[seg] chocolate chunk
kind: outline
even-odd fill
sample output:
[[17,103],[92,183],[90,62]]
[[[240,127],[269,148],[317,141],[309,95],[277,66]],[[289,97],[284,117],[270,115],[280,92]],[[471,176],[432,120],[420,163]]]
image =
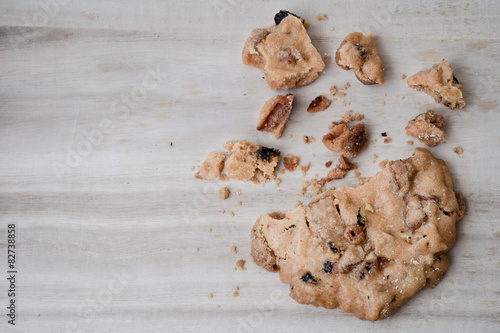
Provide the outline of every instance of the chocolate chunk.
[[301,279],[305,282],[311,283],[314,284],[318,283],[317,282],[315,278],[314,280],[314,278],[310,273],[306,273]]
[[332,242],[328,242],[327,244],[333,253],[338,253],[339,251],[339,250]]
[[262,160],[266,161],[272,157],[274,156],[278,156],[280,155],[280,151],[276,149],[265,147],[260,147],[256,152],[256,154],[257,158]]
[[324,269],[323,267],[324,272],[331,274],[334,264],[332,262],[328,261],[324,264]]
[[357,224],[363,228],[365,228],[366,224],[366,222],[364,218],[363,218],[359,212],[358,211],[357,220]]
[[286,10],[279,10],[281,11],[277,13],[274,18],[275,24],[278,25],[282,22],[281,21],[289,15],[292,15],[300,19],[303,21],[299,16],[290,12]]

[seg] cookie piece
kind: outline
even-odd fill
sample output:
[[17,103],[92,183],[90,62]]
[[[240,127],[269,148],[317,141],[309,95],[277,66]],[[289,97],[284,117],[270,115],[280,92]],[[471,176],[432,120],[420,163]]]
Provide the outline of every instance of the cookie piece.
[[288,94],[287,96],[279,95],[272,98],[265,103],[259,115],[257,123],[257,130],[262,131],[266,131],[271,133],[275,135],[276,139],[279,139],[283,131],[292,109],[294,98],[294,94]]
[[224,166],[225,154],[220,152],[214,152],[209,153],[209,154],[204,161],[200,167],[200,171],[195,174],[195,177],[199,179],[214,180],[220,179],[220,175],[222,170]]
[[409,87],[422,91],[433,97],[437,103],[441,103],[451,109],[463,109],[466,104],[462,93],[463,85],[460,84],[454,75],[452,67],[447,61],[443,59],[440,64],[434,64],[431,69],[421,71],[410,77],[406,81]]
[[284,166],[287,171],[292,172],[296,169],[300,162],[300,158],[301,157],[290,154],[288,154],[284,157],[283,162]]
[[364,123],[360,123],[356,125],[351,129],[344,123],[333,122],[329,128],[331,133],[324,135],[322,141],[325,147],[333,151],[342,153],[345,157],[350,158],[354,157],[366,148],[368,140],[368,135],[367,135]]
[[227,142],[224,146],[228,151],[229,156],[225,164],[225,165],[229,178],[241,180],[251,180],[257,183],[262,183],[275,178],[276,167],[280,160],[280,151],[276,149],[265,147],[244,140],[237,142],[235,141]]
[[421,289],[435,286],[440,281],[448,267],[448,259],[445,253],[451,249],[455,240],[455,223],[464,216],[465,202],[460,193],[453,190],[453,181],[444,162],[433,157],[427,149],[417,148],[412,157],[405,160],[390,161],[384,169],[362,185],[354,188],[342,187],[326,191],[306,206],[300,206],[287,214],[273,213],[260,216],[253,227],[251,235],[251,252],[256,264],[270,271],[279,271],[281,281],[290,284],[290,296],[299,303],[317,305],[327,308],[339,308],[356,316],[361,319],[374,321],[389,316]]
[[312,44],[301,20],[295,16],[287,14],[285,17],[278,21],[278,25],[273,26],[263,29],[254,29],[251,33],[244,46],[242,54],[243,63],[260,69],[265,75],[267,83],[271,89],[275,90],[280,89],[288,89],[306,85],[312,82],[318,77],[318,73],[324,69],[325,65],[320,55]]
[[420,141],[431,147],[435,146],[437,143],[443,140],[445,135],[444,128],[445,124],[444,117],[440,115],[435,114],[433,110],[427,110],[427,112],[420,114],[415,118],[409,122],[405,129],[407,135],[417,138]]
[[335,60],[338,66],[345,70],[349,70],[352,69],[359,81],[366,85],[377,84],[385,84],[383,64],[376,46],[373,34],[364,35],[360,32],[353,32],[346,37],[340,45],[336,52]]
[[328,99],[324,96],[323,95],[319,95],[312,101],[311,102],[308,107],[307,112],[312,113],[325,110],[332,102],[332,101]]

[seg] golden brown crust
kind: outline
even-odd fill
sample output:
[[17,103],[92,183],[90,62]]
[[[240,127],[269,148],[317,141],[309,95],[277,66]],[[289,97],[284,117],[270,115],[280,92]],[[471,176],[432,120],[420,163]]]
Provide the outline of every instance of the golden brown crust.
[[420,141],[431,147],[435,146],[437,143],[443,140],[445,135],[444,128],[445,124],[444,117],[440,115],[435,114],[433,110],[427,110],[427,112],[420,114],[415,118],[409,122],[405,129],[407,135],[417,138]]
[[331,103],[332,101],[328,99],[324,96],[323,95],[319,95],[312,101],[310,103],[308,107],[307,112],[312,113],[325,110]]
[[347,36],[340,45],[336,52],[335,60],[338,66],[345,70],[352,69],[359,81],[366,85],[377,84],[385,84],[383,63],[380,58],[379,53],[372,33],[366,36],[359,32],[353,32]]
[[262,131],[266,131],[274,134],[277,139],[280,138],[290,114],[292,109],[294,98],[294,94],[285,95],[279,95],[272,98],[266,102],[261,111],[257,123],[257,130]]
[[312,82],[318,77],[318,73],[324,69],[325,65],[321,57],[312,43],[300,19],[292,15],[288,15],[277,25],[262,29],[254,29],[247,40],[243,49],[242,55],[243,63],[249,65],[256,67],[264,72],[268,85],[272,90],[283,89],[288,89],[306,85]]
[[390,315],[421,289],[431,287],[440,281],[449,264],[445,253],[451,249],[455,240],[455,224],[464,214],[465,202],[459,193],[453,191],[453,181],[444,162],[433,157],[427,149],[417,148],[413,156],[405,160],[387,162],[387,167],[364,184],[354,188],[343,187],[327,190],[309,204],[283,214],[261,215],[252,230],[252,254],[257,264],[271,271],[279,270],[280,280],[290,285],[290,296],[299,303],[317,305],[327,308],[338,308],[351,313],[362,319],[373,320],[382,319]]
[[440,64],[434,64],[431,69],[421,71],[410,77],[406,81],[409,87],[422,91],[433,97],[437,103],[441,103],[451,109],[463,109],[466,104],[462,91],[463,87],[454,75],[452,67],[447,61],[443,59]]
[[368,139],[364,123],[360,123],[356,125],[351,129],[346,125],[347,124],[334,122],[329,128],[330,132],[322,137],[322,141],[325,147],[333,151],[342,153],[345,157],[352,158],[365,149],[367,145]]

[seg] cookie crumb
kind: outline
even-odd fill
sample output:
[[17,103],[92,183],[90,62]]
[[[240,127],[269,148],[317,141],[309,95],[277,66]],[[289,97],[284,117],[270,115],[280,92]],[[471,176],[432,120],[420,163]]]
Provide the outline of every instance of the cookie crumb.
[[225,213],[225,209],[223,209],[220,211],[223,215]]
[[230,213],[230,216],[234,217],[235,215],[233,211],[230,211],[229,215]]
[[276,178],[275,181],[275,185],[278,186],[280,185],[281,181],[280,179]]
[[284,166],[287,171],[292,172],[296,169],[299,164],[300,160],[300,157],[290,154],[288,154],[284,157],[283,162]]
[[387,160],[385,160],[381,161],[378,165],[379,167],[384,168],[385,168],[387,164]]
[[383,142],[387,144],[387,143],[391,143],[392,142],[391,138],[385,138]]
[[235,297],[239,296],[239,295],[238,291],[233,291],[232,295]]
[[311,136],[303,136],[303,142],[307,144],[312,143],[310,142],[315,142],[315,139]]
[[215,296],[211,293],[210,293],[206,296],[209,298],[213,298]]
[[193,167],[192,165],[190,168],[191,171],[194,171],[195,169],[194,165]]
[[230,192],[228,188],[226,187],[224,187],[219,190],[219,198],[224,200],[228,198],[230,194]]
[[328,168],[332,165],[333,162],[332,161],[328,161],[325,163],[325,167]]
[[306,20],[304,20],[303,24],[306,29],[308,29],[310,25],[310,22]]
[[209,233],[213,232],[212,231],[212,228],[208,228],[207,231]]
[[316,14],[316,19],[320,21],[325,20],[327,18],[326,15],[322,14],[318,14],[317,16]]
[[319,95],[312,101],[310,103],[307,109],[308,114],[309,113],[313,113],[321,111],[324,111],[330,105],[332,101],[328,99],[324,96],[323,95]]
[[454,152],[458,155],[462,155],[463,154],[463,150],[462,148],[457,146],[457,147],[454,148]]
[[245,270],[245,267],[244,266],[246,261],[242,259],[241,259],[237,261],[236,264],[236,268],[240,270]]
[[297,207],[301,206],[302,204],[302,202],[298,200],[298,202],[297,200],[294,206]]
[[351,85],[347,82],[345,85],[340,88],[340,90],[345,90]]
[[330,93],[333,97],[337,92],[337,91],[336,87],[332,85],[330,88]]
[[346,96],[346,94],[342,92],[340,92],[336,95],[341,98]]
[[233,246],[229,249],[235,254],[237,253],[237,247],[235,246]]
[[306,166],[300,166],[301,172],[302,170],[302,176],[305,177],[311,165],[310,161]]
[[195,248],[195,252],[199,252],[200,249],[197,247]]
[[384,105],[387,103],[384,101],[382,101],[381,104]]
[[343,123],[347,123],[355,121],[360,121],[364,119],[364,115],[363,114],[355,113],[353,115],[352,110],[350,110],[349,113],[346,113],[341,116],[340,122]]
[[293,136],[294,135],[290,134],[288,135],[287,136],[288,140],[289,139],[293,138]]
[[326,54],[322,57],[326,60],[330,60],[333,58],[329,55],[326,55]]
[[219,305],[217,305],[217,308],[220,309],[222,307]]
[[225,182],[227,182],[229,179],[227,175],[226,174],[222,174],[221,176],[221,180]]
[[355,178],[359,178],[361,175],[361,173],[357,171],[355,171],[354,176]]
[[402,74],[402,78],[403,80],[407,78],[405,74]]
[[413,141],[407,141],[406,143],[411,146],[413,145]]
[[285,169],[280,169],[279,173],[283,175],[284,173],[285,175]]

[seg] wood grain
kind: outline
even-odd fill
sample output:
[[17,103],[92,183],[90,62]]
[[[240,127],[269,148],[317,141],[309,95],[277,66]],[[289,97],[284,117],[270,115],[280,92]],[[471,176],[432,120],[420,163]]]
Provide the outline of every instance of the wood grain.
[[[4,315],[0,322],[0,332],[131,332],[188,331],[287,332],[296,331],[363,332],[386,331],[496,332],[500,330],[500,284],[498,274],[500,247],[498,171],[500,166],[499,105],[498,96],[500,5],[493,1],[381,1],[368,5],[366,1],[332,2],[327,1],[285,2],[223,0],[212,2],[147,0],[91,2],[53,0],[45,9],[36,1],[1,1],[0,11],[0,248],[7,251],[7,224],[16,223],[18,254],[17,326],[8,325]],[[363,176],[375,175],[381,160],[407,158],[413,151],[403,130],[408,120],[429,108],[446,117],[446,140],[432,149],[433,154],[447,162],[457,186],[467,199],[467,215],[458,224],[458,241],[450,254],[452,266],[436,289],[422,291],[389,319],[374,323],[363,322],[338,310],[328,310],[295,304],[276,274],[265,272],[249,260],[249,234],[256,217],[265,212],[290,210],[298,199],[306,203],[311,199],[299,195],[301,181],[327,173],[324,164],[339,157],[325,149],[319,140],[330,123],[349,110],[365,114],[370,137],[378,141],[355,159]],[[270,26],[275,12],[285,7],[310,21],[309,34],[320,53],[332,55],[346,34],[355,30],[374,32],[386,72],[385,86],[362,86],[352,75],[331,63],[312,85],[293,90],[297,101],[281,140],[255,130],[257,115],[264,102],[276,93],[267,87],[259,70],[241,64],[241,49],[252,28]],[[224,141],[246,139],[301,156],[304,164],[312,162],[306,179],[297,172],[284,174],[280,187],[239,182],[206,182],[194,179],[191,167],[199,165],[209,151],[222,150]],[[432,66],[443,58],[448,59],[464,88],[467,105],[464,111],[450,111],[422,93],[408,89],[401,77]],[[331,85],[341,86],[347,82],[351,84],[344,99],[349,105],[336,101],[325,111],[309,115],[305,108],[317,94],[327,94]],[[233,194],[225,201],[218,199],[218,188],[228,186]],[[7,306],[6,280],[0,284],[0,306]],[[246,259],[246,271],[232,271],[237,259]],[[351,174],[334,186],[358,184]],[[386,131],[393,142],[384,145],[379,133]],[[312,135],[317,141],[306,146],[301,135]],[[462,146],[464,154],[457,157],[452,148]],[[4,255],[0,266],[6,275],[7,263]],[[325,14],[328,20],[316,21],[315,15]],[[238,297],[231,296],[235,286],[240,288]],[[237,255],[229,249],[238,246]]]

